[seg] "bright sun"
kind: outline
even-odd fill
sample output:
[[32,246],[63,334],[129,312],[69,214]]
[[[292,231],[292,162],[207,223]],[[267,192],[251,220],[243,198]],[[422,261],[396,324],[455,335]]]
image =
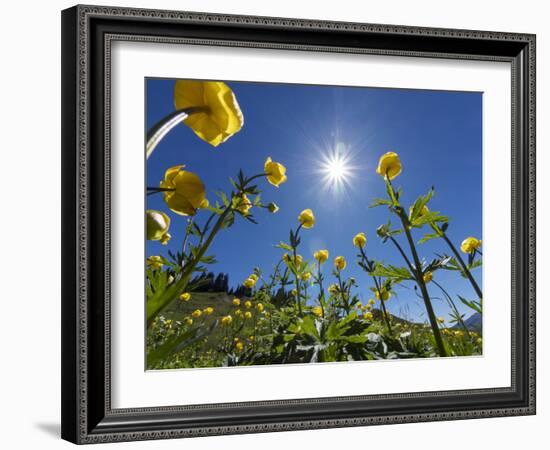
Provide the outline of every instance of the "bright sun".
[[349,187],[350,180],[353,176],[354,167],[351,164],[351,157],[349,152],[347,152],[344,145],[339,143],[336,148],[324,154],[320,162],[319,172],[322,174],[324,187],[333,191],[336,193],[340,193]]

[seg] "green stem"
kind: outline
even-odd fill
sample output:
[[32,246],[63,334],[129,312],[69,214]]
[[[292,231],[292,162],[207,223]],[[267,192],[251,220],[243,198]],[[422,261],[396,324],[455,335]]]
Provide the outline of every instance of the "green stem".
[[406,222],[402,216],[402,209],[400,216],[411,251],[415,265],[417,269],[414,274],[416,278],[416,281],[420,288],[428,315],[429,320],[431,325],[435,340],[439,350],[440,356],[444,357],[448,355],[442,338],[435,314],[422,273],[420,260],[417,253],[412,236]]
[[469,331],[466,325],[461,316],[459,311],[451,297],[441,284],[434,280],[432,280],[433,283],[437,286],[438,286],[445,296],[448,303],[451,308],[455,314],[457,319],[464,330],[468,337],[469,338],[471,338]]
[[208,108],[200,107],[191,107],[188,108],[177,110],[169,114],[158,122],[148,131],[146,139],[146,158],[148,159],[162,139],[176,126],[189,116],[193,114],[206,112]]
[[[373,280],[378,293],[382,309],[383,315],[384,320],[389,333],[393,334],[388,315],[384,300],[382,298],[382,292],[381,287],[379,281],[375,275],[371,274]],[[363,258],[367,266],[368,267],[372,268],[372,265],[362,247],[360,247],[360,251]]]
[[207,239],[193,260],[191,260],[183,271],[181,277],[173,286],[173,287],[166,290],[157,301],[158,306],[156,308],[151,314],[148,314],[148,319],[147,323],[149,327],[157,314],[168,305],[170,297],[172,298],[184,289],[188,282],[190,275],[211,244],[215,236],[222,226],[227,216],[231,210],[231,206],[228,206],[219,217],[218,220],[210,233]]
[[[440,356],[445,357],[447,353],[440,331],[435,314],[426,285],[423,278],[421,263],[410,231],[407,217],[406,217],[403,209],[399,204],[393,209],[401,221],[413,258],[415,269],[413,272],[417,283],[420,288],[430,323],[439,352]],[[386,175],[386,179],[391,191],[395,194],[391,182]]]
[[344,303],[344,309],[347,316],[349,313],[349,306],[346,293],[344,290],[343,284],[341,278],[341,271],[337,269],[337,278],[339,285],[339,289],[341,297]]
[[414,276],[415,270],[415,269],[408,257],[400,245],[397,241],[393,236],[390,236],[390,239],[392,242],[396,247],[404,259],[409,268],[413,274]]
[[[294,268],[295,282],[296,290],[297,294],[296,299],[298,307],[299,317],[302,317],[301,296],[299,278],[298,273],[298,269],[296,263],[297,251],[296,246],[293,245],[293,261],[292,261]],[[300,224],[297,229],[295,233],[295,239],[297,242],[298,238],[299,232],[303,224]]]
[[467,277],[475,291],[479,299],[482,299],[483,295],[481,290],[464,261],[460,254],[454,245],[448,237],[445,232],[439,229],[435,229],[437,230],[448,245],[462,268],[464,273]]
[[322,313],[322,317],[324,318],[325,316],[324,301],[324,291],[322,281],[321,264],[318,260],[318,279],[320,291],[319,297],[319,301]]

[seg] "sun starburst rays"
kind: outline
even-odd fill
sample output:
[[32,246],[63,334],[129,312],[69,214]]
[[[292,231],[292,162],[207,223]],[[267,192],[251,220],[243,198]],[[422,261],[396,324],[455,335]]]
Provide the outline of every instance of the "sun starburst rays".
[[334,148],[324,152],[319,160],[317,172],[321,175],[322,186],[325,191],[330,191],[337,195],[345,193],[351,189],[351,184],[357,169],[353,164],[352,153],[342,143],[338,143]]

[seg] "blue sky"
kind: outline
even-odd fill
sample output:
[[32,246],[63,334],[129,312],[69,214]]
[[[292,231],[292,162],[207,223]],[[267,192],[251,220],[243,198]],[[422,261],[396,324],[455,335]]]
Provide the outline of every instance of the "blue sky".
[[[277,214],[270,214],[265,210],[254,211],[258,226],[238,218],[233,227],[219,234],[208,253],[215,255],[218,262],[210,267],[213,272],[228,272],[230,284],[234,286],[243,281],[256,265],[268,273],[283,253],[273,246],[281,240],[288,240],[289,229],[296,227],[298,214],[305,208],[312,208],[316,217],[315,227],[302,232],[301,254],[308,259],[317,249],[328,248],[331,262],[334,256],[343,255],[349,262],[344,274],[356,277],[363,302],[370,297],[371,281],[356,264],[356,251],[350,239],[359,231],[365,232],[368,240],[366,249],[369,256],[400,266],[405,265],[391,243],[382,244],[374,230],[391,217],[386,207],[368,208],[374,197],[386,197],[384,183],[375,171],[380,155],[390,150],[400,155],[404,171],[393,183],[403,188],[402,203],[407,206],[434,186],[437,193],[428,206],[450,217],[448,234],[458,247],[466,236],[482,237],[482,93],[232,82],[226,82],[235,93],[244,115],[244,126],[240,132],[216,148],[202,141],[185,125],[176,127],[160,144],[147,162],[147,186],[158,186],[166,168],[185,163],[186,169],[199,175],[207,187],[207,196],[212,203],[218,190],[230,191],[229,177],[235,177],[240,168],[248,175],[259,174],[268,155],[287,166],[288,182],[276,188],[264,181],[259,182],[263,202],[274,201],[281,208]],[[173,80],[146,79],[146,123],[147,129],[173,110]],[[147,197],[147,208],[165,211],[172,218],[171,241],[167,247],[147,240],[147,255],[162,254],[181,247],[186,218],[176,215],[167,209],[160,194]],[[345,189],[327,188],[319,171],[324,156],[336,151],[347,155],[350,170]],[[416,297],[410,283],[396,289],[396,295],[386,304],[391,311],[414,320],[424,320],[426,316],[422,301]],[[474,299],[475,294],[470,284],[455,272],[438,271],[434,277],[452,294]],[[438,239],[419,246],[420,256],[430,260],[437,253],[450,253],[444,242]],[[436,299],[433,304],[438,315],[448,317],[447,303]],[[429,285],[431,296],[442,297],[439,289],[433,284]],[[202,224],[209,215],[202,210],[195,219]],[[416,241],[429,230],[413,230]],[[481,270],[477,269],[474,275],[481,285]],[[331,264],[325,264],[324,268],[329,280]],[[468,317],[472,311],[458,306]]]

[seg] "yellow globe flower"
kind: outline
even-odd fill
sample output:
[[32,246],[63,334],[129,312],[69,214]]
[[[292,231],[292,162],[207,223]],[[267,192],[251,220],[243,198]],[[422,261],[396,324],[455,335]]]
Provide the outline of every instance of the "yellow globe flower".
[[251,302],[247,300],[247,301],[244,302],[244,304],[245,308],[250,309],[252,307],[252,303]]
[[365,246],[366,244],[367,239],[365,234],[364,232],[360,232],[354,236],[353,241],[353,245],[358,248],[361,248]]
[[236,311],[234,312],[235,316],[240,316],[242,315],[242,311],[240,309],[236,309],[238,310],[234,310]]
[[335,284],[330,284],[328,288],[328,292],[333,295],[336,295],[339,291],[339,287]]
[[221,318],[221,324],[224,325],[229,325],[231,324],[233,320],[231,315],[227,315]]
[[180,300],[186,302],[190,300],[191,298],[191,294],[187,292],[186,292],[184,293],[183,293],[179,296]]
[[375,305],[376,301],[375,300],[371,298],[371,299],[368,300],[368,304],[372,306]]
[[254,273],[253,273],[247,277],[256,281],[258,280],[258,275]]
[[166,170],[164,180],[160,182],[160,187],[169,190],[164,192],[164,199],[168,207],[174,212],[180,215],[187,216],[194,215],[197,209],[204,205],[205,197],[206,193],[204,184],[196,174],[183,170],[184,165],[177,165]]
[[375,293],[376,298],[379,300],[385,301],[389,300],[390,297],[391,299],[391,292],[383,288],[382,288],[380,293],[378,290]]
[[442,317],[438,317],[437,320],[438,323],[443,324],[445,321],[446,320]]
[[398,176],[402,170],[402,166],[398,154],[394,152],[388,152],[380,157],[378,166],[376,172],[383,177],[387,176],[391,180]]
[[153,210],[146,210],[146,215],[147,237],[148,240],[162,240],[167,233],[170,225],[170,219],[168,215],[161,211]]
[[264,305],[262,303],[258,303],[256,306],[256,308],[258,312],[262,312],[264,309]]
[[235,209],[242,213],[244,215],[249,215],[249,210],[253,207],[252,203],[246,194],[242,194],[242,195],[233,199],[233,202]]
[[214,312],[214,308],[210,307],[208,307],[203,309],[203,313],[206,315],[210,315]]
[[303,281],[307,281],[311,279],[311,273],[309,272],[305,272],[301,274],[300,277]]
[[368,304],[364,307],[364,310],[369,311],[373,310],[372,309],[372,305]]
[[374,317],[372,312],[366,312],[363,316],[364,319],[370,321],[372,321]]
[[241,352],[243,350],[244,346],[244,344],[240,341],[235,344],[236,351]]
[[320,306],[316,306],[312,308],[312,313],[318,317],[322,317],[323,313],[323,311],[321,307]]
[[250,311],[246,311],[244,314],[245,319],[250,319],[252,317],[252,313]]
[[234,298],[232,302],[233,305],[236,306],[240,306],[241,302],[239,298]]
[[344,257],[343,256],[339,256],[335,258],[334,263],[335,268],[339,271],[345,270],[347,263]]
[[154,270],[161,270],[164,264],[164,261],[162,257],[157,255],[154,255],[147,258],[146,262],[149,267]]
[[472,253],[480,247],[482,243],[482,241],[474,237],[467,237],[462,243],[460,248],[463,253],[470,254]]
[[433,277],[433,273],[430,271],[428,271],[424,273],[423,278],[424,283],[426,283],[426,284],[432,281]]
[[318,251],[314,253],[314,259],[316,260],[321,264],[325,263],[328,259],[329,255],[329,251],[325,249],[321,249],[323,250],[318,250]]
[[247,288],[251,289],[255,286],[256,282],[256,280],[252,278],[247,278],[243,283],[243,285]]
[[199,318],[202,314],[202,311],[198,309],[197,309],[192,312],[192,316],[195,318]]
[[211,145],[216,147],[241,130],[244,123],[243,115],[233,92],[225,83],[210,81],[179,80],[175,82],[174,97],[174,102],[176,110],[190,108],[200,108],[200,112],[189,115],[184,121],[195,133],[199,137]]
[[313,227],[315,223],[315,217],[311,209],[305,209],[299,214],[298,219],[301,224],[302,224],[303,228],[309,229]]
[[191,326],[193,323],[193,319],[191,318],[186,318],[186,320],[185,321],[188,326]]
[[454,333],[455,337],[460,338],[462,338],[464,336],[464,332],[460,330],[458,330],[454,331]]
[[266,175],[268,182],[276,187],[283,183],[287,181],[286,171],[286,167],[279,163],[272,161],[271,157],[268,157],[264,164],[264,171]]
[[296,297],[298,293],[296,289],[292,289],[290,293],[291,293],[292,296]]

